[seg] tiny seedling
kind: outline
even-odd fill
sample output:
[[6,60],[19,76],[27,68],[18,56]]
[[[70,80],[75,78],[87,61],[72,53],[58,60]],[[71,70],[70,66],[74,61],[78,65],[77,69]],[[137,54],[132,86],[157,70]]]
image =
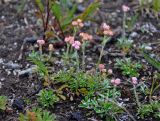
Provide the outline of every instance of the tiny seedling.
[[38,100],[43,107],[45,107],[49,108],[50,106],[53,107],[55,103],[59,101],[59,98],[54,94],[53,90],[48,89],[50,90],[44,89],[43,90],[42,89],[38,95],[38,97],[39,95]]

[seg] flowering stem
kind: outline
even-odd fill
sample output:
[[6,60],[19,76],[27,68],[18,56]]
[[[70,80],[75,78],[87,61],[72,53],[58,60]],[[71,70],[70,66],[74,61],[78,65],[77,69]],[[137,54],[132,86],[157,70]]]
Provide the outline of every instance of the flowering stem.
[[75,26],[74,28],[74,32],[73,36],[75,37],[77,32],[77,28]]
[[66,62],[64,63],[67,63],[69,54],[70,45],[67,43],[67,48],[66,52],[65,57]]
[[139,108],[141,108],[141,103],[140,103],[138,95],[136,89],[136,87],[137,86],[133,85],[134,89],[134,93],[136,100],[136,102]]
[[113,97],[114,101],[115,99],[116,95],[115,97],[116,90],[116,86],[114,86],[113,91]]
[[41,54],[42,56],[42,45],[39,45],[40,56]]
[[102,55],[103,57],[104,48],[109,39],[108,37],[107,39],[105,35],[102,42],[102,46],[100,54],[98,61],[97,66],[101,63]]
[[82,55],[83,53],[82,58],[82,67],[84,71],[85,69],[85,49],[86,43],[87,42],[83,41],[82,48]]
[[52,51],[49,51],[49,59],[51,59],[52,55]]
[[76,49],[76,60],[77,70],[79,70],[79,60],[78,51]]
[[102,55],[103,57],[104,46],[102,46],[102,47],[98,61],[97,65],[99,65],[101,61]]
[[125,31],[126,21],[126,12],[124,12],[123,19],[123,30],[122,37],[125,38],[126,30]]

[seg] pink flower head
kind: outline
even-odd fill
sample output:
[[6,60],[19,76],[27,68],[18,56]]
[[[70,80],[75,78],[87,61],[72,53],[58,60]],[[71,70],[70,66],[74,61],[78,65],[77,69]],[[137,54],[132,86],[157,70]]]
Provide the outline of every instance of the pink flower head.
[[132,84],[136,85],[137,83],[138,85],[137,78],[138,77],[133,77],[131,78]]
[[128,6],[124,5],[122,5],[122,8],[123,12],[128,12],[130,9]]
[[80,37],[81,36],[83,40],[92,40],[93,39],[92,35],[90,35],[86,33],[82,33],[84,32],[80,33]]
[[85,25],[83,24],[81,19],[76,19],[78,20],[72,21],[72,25],[75,26],[83,27]]
[[112,75],[111,74],[114,72],[112,71],[114,70],[110,69],[108,70],[108,74]]
[[113,78],[111,81],[111,82],[114,86],[118,86],[121,82],[122,81],[118,78],[114,80]]
[[79,23],[79,26],[82,27],[85,25],[83,23]]
[[37,43],[40,45],[44,45],[45,43],[45,41],[43,40],[37,40]]
[[121,82],[122,81],[118,78],[116,79],[115,80],[115,84],[116,86],[120,84]]
[[102,26],[103,33],[104,35],[113,36],[113,32],[110,27],[110,26],[105,23],[103,23]]
[[79,25],[78,24],[78,22],[76,21],[72,21],[72,25],[75,26]]
[[105,30],[109,30],[110,28],[110,26],[105,23],[102,23],[102,29]]
[[48,49],[49,47],[49,51],[53,51],[54,49],[53,44],[49,44]]
[[101,72],[105,73],[106,71],[106,69],[102,69]]
[[105,68],[104,64],[99,64],[98,67],[101,72],[103,69],[105,69]]
[[74,41],[73,45],[72,43],[72,47],[73,47],[77,50],[79,50],[81,45],[82,44],[78,41]]
[[114,84],[115,82],[114,78],[113,80],[112,78],[111,83]]
[[72,36],[68,36],[70,37],[65,37],[65,42],[72,44],[74,43],[74,37]]
[[82,23],[82,20],[81,19],[77,19],[78,24],[79,23]]
[[104,35],[113,36],[113,31],[111,30],[107,30],[103,31],[103,33]]

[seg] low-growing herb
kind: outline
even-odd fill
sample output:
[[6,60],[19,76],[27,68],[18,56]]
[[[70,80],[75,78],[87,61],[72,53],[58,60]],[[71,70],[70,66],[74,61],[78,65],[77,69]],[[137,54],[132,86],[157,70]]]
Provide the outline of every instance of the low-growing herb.
[[40,108],[36,108],[31,111],[27,111],[26,114],[24,114],[20,113],[19,118],[18,117],[19,121],[56,121],[56,116],[55,115],[50,113],[50,112],[43,110]]
[[53,107],[55,103],[59,101],[59,98],[54,94],[53,90],[50,89],[46,90],[48,89],[43,89],[43,91],[42,89],[38,95],[38,97],[39,95],[38,100],[42,106],[47,107],[47,108],[51,106],[52,107]]
[[132,62],[130,58],[125,58],[123,59],[116,59],[115,67],[120,69],[121,71],[122,69],[122,74],[126,76],[133,77],[138,77],[139,75],[138,71],[139,71],[140,68],[141,70],[142,66],[141,64],[136,62]]

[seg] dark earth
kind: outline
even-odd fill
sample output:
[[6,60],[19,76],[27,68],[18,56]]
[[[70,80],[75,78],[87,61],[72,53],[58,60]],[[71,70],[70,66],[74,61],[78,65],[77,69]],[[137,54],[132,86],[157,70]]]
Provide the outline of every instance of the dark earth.
[[[21,52],[21,47],[23,43],[26,38],[33,37],[37,34],[41,37],[41,28],[36,24],[37,20],[34,12],[36,8],[32,0],[27,0],[23,9],[20,8],[21,4],[20,0],[10,0],[10,1],[0,5],[0,82],[2,85],[0,89],[0,95],[4,95],[9,98],[8,105],[9,109],[5,112],[0,112],[0,121],[17,121],[17,119],[19,112],[25,112],[25,110],[36,105],[37,105],[36,98],[36,94],[40,91],[42,87],[39,81],[34,81],[38,79],[37,75],[24,75],[20,77],[18,76],[18,72],[25,69],[30,68],[32,64],[27,60],[28,55],[31,51],[32,43],[27,43],[24,45],[23,56],[21,60],[18,60],[19,56]],[[153,14],[149,15],[144,12],[143,16],[140,16],[137,21],[135,26],[126,34],[130,37],[134,39],[135,48],[128,54],[134,59],[142,62],[146,66],[146,70],[141,71],[141,78],[145,80],[148,79],[147,85],[150,85],[155,71],[156,69],[144,61],[144,59],[136,49],[136,47],[143,43],[149,44],[150,48],[146,51],[152,52],[153,57],[160,61],[160,21]],[[116,42],[116,38],[120,36],[121,26],[122,20],[121,5],[124,3],[131,7],[132,10],[130,14],[134,14],[138,8],[136,2],[133,0],[114,0],[109,2],[104,0],[104,4],[100,8],[95,15],[96,23],[91,23],[89,31],[93,33],[95,27],[99,26],[103,22],[109,23],[114,29],[117,33],[112,39],[110,43],[106,47],[105,51],[110,53],[106,54],[103,59],[103,62],[111,62],[114,58],[118,56],[122,57],[124,55],[118,55],[119,51],[117,49],[113,44]],[[74,101],[63,101],[56,104],[55,108],[49,110],[57,115],[59,121],[103,121],[94,113],[89,110],[85,110],[78,107],[79,102],[80,104],[81,98],[79,97],[77,98],[75,97]],[[122,90],[122,98],[127,98],[131,96],[129,89],[126,84],[126,86],[120,87]],[[96,58],[99,53],[97,48],[93,44],[94,48],[93,53],[87,53],[89,58]],[[121,77],[125,79],[120,72],[115,69],[113,75]],[[123,116],[119,118],[119,121],[131,121],[128,117]],[[135,112],[135,107],[130,106],[129,110],[133,115]],[[142,121],[159,121],[151,117]],[[144,26],[147,32],[141,32],[139,28]],[[160,92],[157,91],[157,97],[160,101]],[[95,41],[98,43],[98,37],[94,36]],[[142,98],[143,102],[147,100],[144,95]],[[107,67],[114,68],[112,63]],[[89,3],[87,1],[85,5],[80,5],[84,7]],[[31,103],[27,104],[26,101],[31,100]],[[55,51],[59,53],[60,48]],[[133,103],[132,99],[128,104]]]

